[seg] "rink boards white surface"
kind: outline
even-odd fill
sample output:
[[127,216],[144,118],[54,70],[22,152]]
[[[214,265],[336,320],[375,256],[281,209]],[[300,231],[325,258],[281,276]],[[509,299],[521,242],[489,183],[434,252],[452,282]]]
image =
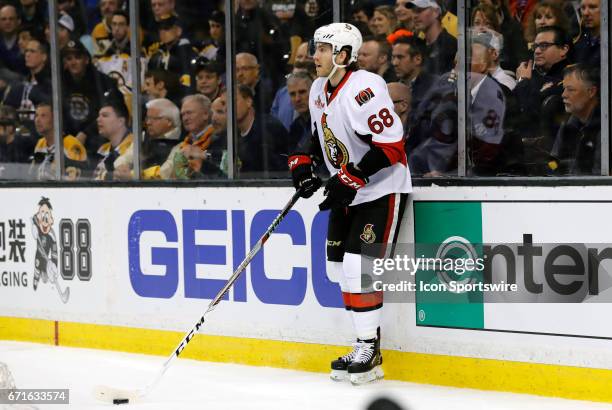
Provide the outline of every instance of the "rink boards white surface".
[[[216,285],[210,279],[226,279],[273,215],[293,194],[290,188],[14,188],[1,191],[0,224],[5,222],[5,262],[0,262],[0,272],[26,273],[27,283],[0,286],[0,338],[162,355],[167,355],[203,311],[210,299],[193,296]],[[609,320],[609,304],[542,306],[486,307],[484,331],[419,326],[414,304],[386,304],[383,327],[386,373],[392,379],[492,390],[501,390],[612,402],[612,356],[610,346],[612,324]],[[184,356],[202,360],[240,363],[324,372],[331,357],[342,352],[352,335],[344,310],[334,306],[333,276],[327,280],[320,259],[324,244],[324,217],[315,211],[320,195],[308,201],[300,200],[288,219],[287,234],[274,234],[264,248],[265,258],[257,261],[257,274],[249,267],[239,289],[230,291],[230,300],[222,302]],[[523,232],[530,231],[542,242],[605,242],[612,231],[609,215],[612,187],[505,188],[456,188],[417,188],[412,198],[413,202],[476,201],[483,203],[483,238],[489,241],[517,242]],[[71,291],[70,300],[64,306],[48,282],[33,292],[31,282],[36,244],[31,234],[31,220],[41,196],[51,198],[57,233],[59,220],[88,220],[91,227],[92,274],[90,280],[61,280]],[[130,241],[141,253],[139,259],[144,281],[157,277],[167,281],[152,287],[163,290],[163,297],[139,296],[130,273]],[[25,252],[23,260],[9,260],[9,221],[22,220],[25,225]],[[145,230],[135,241],[129,229],[146,224],[136,217],[161,215],[166,220],[166,233]],[[400,237],[403,242],[413,242],[412,201],[406,211]],[[162,248],[173,269],[155,264],[151,249]],[[176,280],[168,280],[168,269],[176,271]]]

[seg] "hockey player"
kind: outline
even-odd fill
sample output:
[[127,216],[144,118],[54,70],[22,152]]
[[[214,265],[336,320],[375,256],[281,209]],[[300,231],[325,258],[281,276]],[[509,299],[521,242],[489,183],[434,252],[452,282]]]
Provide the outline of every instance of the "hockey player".
[[[361,256],[380,257],[381,250],[387,256],[396,240],[396,236],[408,193],[412,190],[404,146],[402,122],[393,109],[393,104],[383,78],[364,70],[357,71],[356,62],[362,39],[359,29],[349,24],[335,23],[316,29],[311,45],[318,78],[312,85],[309,100],[313,137],[310,143],[298,148],[296,153],[289,157],[289,165],[295,186],[305,198],[310,198],[323,182],[313,173],[313,164],[323,160],[331,175],[325,186],[325,200],[318,206],[322,210],[330,210],[327,239],[327,257],[329,265],[339,279],[345,308],[350,311],[357,339],[352,351],[331,363],[331,378],[335,380],[349,379],[355,385],[383,378],[379,328],[383,294],[361,288]],[[375,243],[381,245],[377,247],[361,247]]]

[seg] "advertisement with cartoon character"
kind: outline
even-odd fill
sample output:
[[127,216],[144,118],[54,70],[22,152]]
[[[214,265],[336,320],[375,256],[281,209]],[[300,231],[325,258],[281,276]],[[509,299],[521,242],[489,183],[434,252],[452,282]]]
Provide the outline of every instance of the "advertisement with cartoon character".
[[56,288],[63,303],[67,303],[70,293],[69,287],[62,289],[58,275],[58,256],[56,236],[53,227],[54,220],[53,215],[53,208],[48,197],[42,197],[38,203],[38,209],[36,213],[32,218],[32,232],[37,246],[34,265],[33,290],[37,290],[40,280],[44,283],[48,282]]

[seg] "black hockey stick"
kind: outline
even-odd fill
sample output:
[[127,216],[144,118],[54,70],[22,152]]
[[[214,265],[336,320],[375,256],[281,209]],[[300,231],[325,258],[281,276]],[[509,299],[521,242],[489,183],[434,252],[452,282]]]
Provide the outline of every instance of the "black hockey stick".
[[207,309],[204,313],[192,328],[184,337],[165,362],[154,380],[147,386],[143,389],[135,390],[116,389],[108,386],[95,386],[94,393],[97,399],[115,404],[123,404],[133,402],[147,395],[163,376],[175,358],[177,358],[192,339],[204,323],[206,315],[216,308],[222,299],[254,257],[259,251],[277,227],[300,197],[300,191],[296,191],[292,197],[271,224],[248,254],[243,261],[236,269],[225,285],[210,303]]

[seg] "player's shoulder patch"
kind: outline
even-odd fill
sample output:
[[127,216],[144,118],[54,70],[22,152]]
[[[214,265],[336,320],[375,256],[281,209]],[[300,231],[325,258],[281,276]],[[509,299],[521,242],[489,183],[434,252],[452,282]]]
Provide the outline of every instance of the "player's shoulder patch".
[[367,88],[360,90],[354,98],[359,105],[360,106],[364,105],[366,103],[372,99],[375,95],[371,88],[367,86]]

